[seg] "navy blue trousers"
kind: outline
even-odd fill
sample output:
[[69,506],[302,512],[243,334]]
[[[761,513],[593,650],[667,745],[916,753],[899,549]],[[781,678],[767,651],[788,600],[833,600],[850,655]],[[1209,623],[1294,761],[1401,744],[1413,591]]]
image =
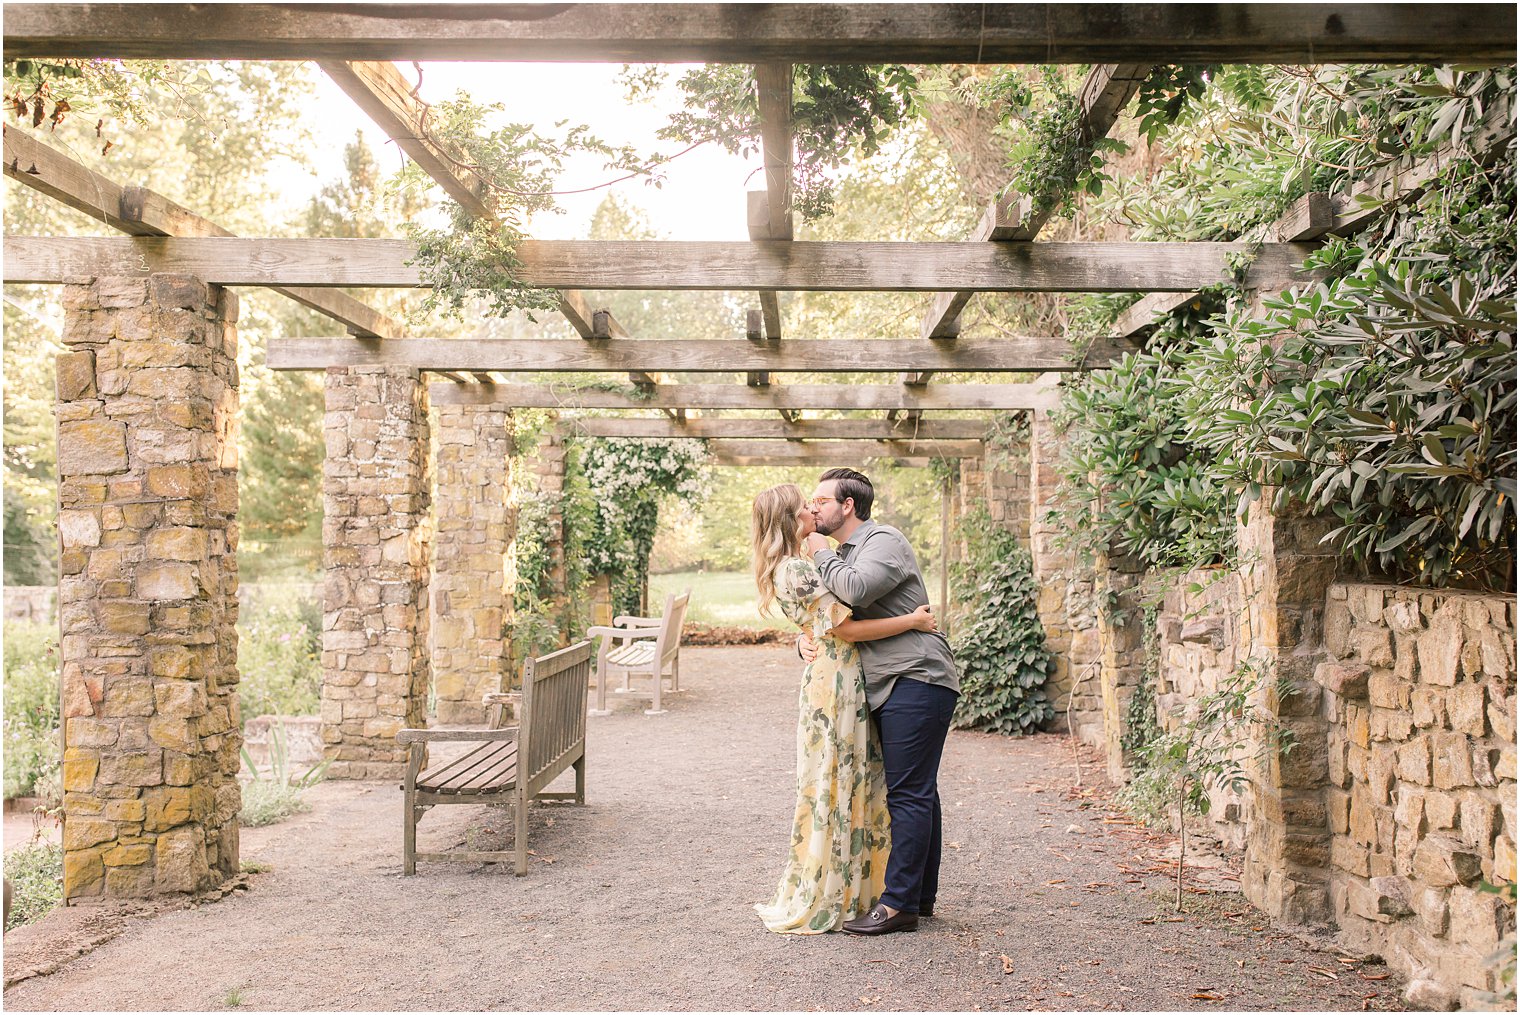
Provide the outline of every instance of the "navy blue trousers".
[[887,701],[872,713],[881,739],[891,823],[891,844],[885,876],[885,890],[880,902],[896,910],[913,913],[934,905],[938,887],[942,842],[940,799],[937,790],[938,767],[958,695],[949,688],[907,678],[898,679]]

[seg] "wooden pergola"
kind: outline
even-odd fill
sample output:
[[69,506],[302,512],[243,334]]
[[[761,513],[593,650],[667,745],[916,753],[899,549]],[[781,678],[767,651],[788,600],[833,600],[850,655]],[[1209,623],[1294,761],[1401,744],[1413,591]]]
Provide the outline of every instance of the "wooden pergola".
[[[758,80],[766,189],[748,194],[749,242],[529,242],[521,248],[525,283],[562,290],[560,310],[583,342],[442,341],[406,336],[402,325],[336,288],[417,286],[409,244],[394,240],[241,238],[150,191],[117,185],[9,127],[5,135],[5,172],[130,235],[126,238],[6,238],[5,281],[47,283],[77,277],[176,271],[219,285],[270,287],[335,320],[348,337],[271,341],[268,364],[278,370],[390,364],[439,374],[455,384],[434,387],[434,400],[527,406],[659,408],[679,424],[661,433],[753,441],[771,432],[764,420],[714,417],[692,427],[687,410],[765,408],[792,422],[806,408],[873,409],[910,419],[941,409],[1034,410],[1051,405],[1047,384],[931,385],[934,374],[959,371],[1048,373],[1101,367],[1137,344],[1148,322],[1224,278],[1231,254],[1254,252],[1244,285],[1269,291],[1307,280],[1297,268],[1318,238],[1353,227],[1358,205],[1309,194],[1276,230],[1240,243],[1038,243],[1048,215],[1014,192],[988,206],[974,235],[961,243],[806,243],[792,240],[790,64],[808,61],[947,63],[1094,62],[1080,95],[1084,131],[1104,136],[1153,65],[1162,62],[1512,61],[1514,10],[1498,3],[1377,7],[1366,5],[629,4],[491,8],[423,5],[398,18],[387,6],[37,4],[6,7],[5,45],[9,56],[314,60],[451,197],[474,215],[489,215],[483,182],[434,149],[419,128],[423,107],[391,60],[752,62]],[[958,340],[961,312],[975,293],[1038,292],[1150,293],[1082,357],[1060,336]],[[752,290],[758,298],[744,337],[703,336],[671,341],[635,340],[611,314],[588,306],[579,289]],[[784,334],[778,292],[824,291],[921,292],[930,297],[917,335],[890,342]],[[625,400],[569,393],[553,398],[501,375],[541,371],[624,372],[651,397]],[[897,375],[897,385],[789,387],[776,375],[862,371]],[[674,372],[743,373],[746,387],[659,383]],[[847,438],[858,431],[819,423],[784,435],[792,441]],[[907,458],[924,456],[884,429],[879,450]]]
[[[912,465],[982,455],[985,421],[925,413],[1028,410],[1038,420],[1056,401],[1051,375],[1099,368],[1141,343],[1154,320],[1229,277],[1233,255],[1252,254],[1244,285],[1267,292],[1310,280],[1299,266],[1325,236],[1349,234],[1435,177],[1448,152],[1398,163],[1343,194],[1309,193],[1276,223],[1235,243],[1050,242],[1039,239],[1047,218],[1025,194],[1009,193],[987,207],[974,234],[961,242],[797,242],[791,212],[791,68],[795,63],[1092,63],[1079,97],[1087,136],[1102,138],[1157,63],[1513,63],[1516,14],[1513,4],[905,4],[235,5],[94,3],[6,5],[3,38],[8,58],[314,60],[450,196],[474,216],[490,215],[483,184],[429,145],[418,126],[422,109],[394,61],[732,62],[756,66],[766,187],[747,195],[748,242],[526,242],[520,252],[525,283],[560,290],[559,311],[578,337],[564,340],[442,340],[418,335],[341,288],[415,288],[411,245],[399,240],[244,238],[154,192],[108,179],[18,129],[4,128],[4,173],[118,230],[124,237],[5,237],[4,281],[64,285],[67,351],[58,357],[59,454],[66,898],[195,890],[236,869],[236,299],[220,287],[269,287],[334,321],[334,337],[270,340],[270,367],[327,372],[323,732],[337,775],[390,779],[400,770],[394,731],[424,721],[429,677],[427,407],[494,427],[482,450],[506,460],[504,415],[516,407],[640,411],[640,415],[567,421],[582,434],[613,437],[699,437],[724,464],[834,464],[882,455]],[[1145,296],[1081,354],[1065,336],[959,339],[961,312],[978,292],[1142,292]],[[734,290],[756,293],[744,334],[643,340],[582,294],[590,290]],[[777,294],[808,291],[924,293],[918,332],[887,342],[789,331]],[[614,392],[523,378],[539,372],[625,373],[637,392]],[[505,503],[466,503],[461,524],[505,532]],[[782,383],[793,373],[880,373],[872,385]],[[470,645],[474,657],[501,656],[501,604],[475,609],[496,640]],[[988,383],[935,383],[948,372],[1043,375]],[[1508,140],[1514,125],[1494,120],[1479,145]],[[805,419],[802,411],[873,412],[871,418]],[[666,373],[729,375],[673,384]],[[149,342],[117,342],[128,328],[143,328]],[[695,415],[729,409],[762,412],[748,417]],[[500,493],[503,474],[475,484]]]

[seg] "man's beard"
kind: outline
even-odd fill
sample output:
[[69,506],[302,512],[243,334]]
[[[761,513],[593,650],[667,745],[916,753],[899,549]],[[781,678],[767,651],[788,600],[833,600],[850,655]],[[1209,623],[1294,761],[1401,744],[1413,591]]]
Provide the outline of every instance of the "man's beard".
[[837,529],[838,525],[832,525],[820,519],[815,519],[815,532],[820,535],[827,536]]

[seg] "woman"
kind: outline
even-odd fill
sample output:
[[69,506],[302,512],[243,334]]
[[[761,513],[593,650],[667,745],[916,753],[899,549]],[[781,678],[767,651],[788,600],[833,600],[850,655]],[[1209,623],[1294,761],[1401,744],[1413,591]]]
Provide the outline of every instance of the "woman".
[[882,761],[865,698],[863,666],[853,642],[887,638],[911,629],[934,631],[935,619],[926,605],[910,615],[874,620],[853,620],[850,609],[823,586],[817,568],[803,553],[803,539],[814,531],[812,515],[798,486],[785,484],[763,491],[754,501],[752,513],[753,562],[761,613],[768,615],[773,604],[818,642],[819,655],[803,672],[799,706],[797,801],[790,854],[772,902],[755,906],[767,929],[780,933],[813,934],[837,929],[845,922],[869,911],[882,893],[890,836]]

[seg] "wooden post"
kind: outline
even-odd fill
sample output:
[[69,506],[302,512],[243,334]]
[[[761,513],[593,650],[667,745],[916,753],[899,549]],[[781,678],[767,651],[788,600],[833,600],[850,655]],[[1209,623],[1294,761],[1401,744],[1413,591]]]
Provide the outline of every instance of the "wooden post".
[[948,572],[950,536],[950,514],[951,492],[950,477],[946,475],[941,484],[941,505],[940,588],[940,624],[942,632],[949,637]]

